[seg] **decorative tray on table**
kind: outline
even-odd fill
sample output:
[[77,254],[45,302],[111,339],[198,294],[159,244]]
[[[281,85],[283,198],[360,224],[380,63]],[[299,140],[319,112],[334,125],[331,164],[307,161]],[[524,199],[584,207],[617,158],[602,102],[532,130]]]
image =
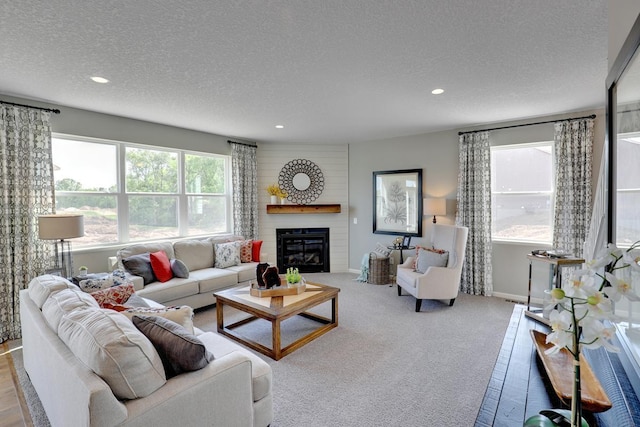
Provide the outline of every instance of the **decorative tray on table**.
[[257,283],[252,283],[250,289],[250,295],[258,297],[272,297],[276,296],[297,295],[305,292],[306,287],[305,283],[301,282],[303,283],[289,285],[285,283],[278,286],[267,289],[258,287]]

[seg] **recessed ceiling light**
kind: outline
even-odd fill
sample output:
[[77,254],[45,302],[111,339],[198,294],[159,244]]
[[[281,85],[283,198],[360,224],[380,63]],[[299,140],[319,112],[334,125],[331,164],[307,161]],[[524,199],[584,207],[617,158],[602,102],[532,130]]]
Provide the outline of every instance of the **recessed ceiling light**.
[[97,83],[108,83],[109,81],[109,80],[103,77],[95,76],[90,77],[90,79]]
[[438,95],[444,93],[444,90],[439,88],[432,90],[431,94]]
[[279,129],[283,129],[284,127],[284,125],[275,125],[275,128]]

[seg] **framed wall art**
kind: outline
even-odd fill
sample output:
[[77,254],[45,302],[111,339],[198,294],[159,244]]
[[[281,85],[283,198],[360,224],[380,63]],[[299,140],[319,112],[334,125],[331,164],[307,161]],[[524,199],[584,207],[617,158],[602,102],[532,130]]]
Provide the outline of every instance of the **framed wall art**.
[[407,169],[409,170],[373,171],[373,232],[377,234],[384,234],[422,237],[422,169]]

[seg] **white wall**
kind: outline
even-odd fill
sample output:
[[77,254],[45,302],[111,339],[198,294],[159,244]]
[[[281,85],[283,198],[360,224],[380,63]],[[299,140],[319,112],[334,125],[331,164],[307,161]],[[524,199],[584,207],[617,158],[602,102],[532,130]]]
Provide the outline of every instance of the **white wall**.
[[640,1],[636,0],[609,0],[608,11],[608,61],[610,70],[619,52],[635,21],[640,14]]
[[[299,145],[277,144],[260,144],[257,151],[258,167],[258,181],[262,187],[259,193],[259,235],[263,241],[262,252],[266,254],[266,262],[276,264],[276,242],[275,229],[280,228],[309,228],[326,227],[330,229],[330,272],[346,272],[348,268],[349,240],[348,225],[349,211],[348,166],[349,151],[347,145]],[[266,188],[269,184],[277,183],[280,171],[285,164],[294,159],[306,159],[312,161],[321,169],[324,179],[324,189],[319,198],[312,203],[318,204],[341,203],[341,214],[266,214],[266,205],[270,203]]]
[[[384,170],[423,168],[423,196],[447,197],[447,217],[438,218],[438,222],[452,224],[455,220],[458,165],[458,131],[447,131],[350,145],[349,171],[350,207],[350,239],[351,243],[349,265],[351,271],[359,271],[362,255],[374,248],[377,241],[388,245],[395,236],[373,234],[372,229],[372,171]],[[519,300],[526,298],[528,281],[528,262],[526,255],[533,249],[540,247],[531,245],[493,242],[493,277],[494,295]],[[553,123],[491,132],[491,144],[500,145],[553,140],[554,132]],[[595,112],[594,177],[598,175],[604,140],[604,110],[595,110],[538,118],[534,120],[499,123],[461,130],[472,130],[590,115]],[[430,218],[425,218],[423,224],[423,238],[412,238],[412,243],[428,243],[432,224]],[[540,286],[538,282],[547,279],[546,270],[534,267],[534,286]],[[353,225],[354,217],[359,221]]]

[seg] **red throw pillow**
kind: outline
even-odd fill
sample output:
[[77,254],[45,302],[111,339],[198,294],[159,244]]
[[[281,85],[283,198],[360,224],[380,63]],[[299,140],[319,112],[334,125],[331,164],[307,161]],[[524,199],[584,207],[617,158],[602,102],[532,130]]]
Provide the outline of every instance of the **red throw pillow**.
[[153,272],[157,279],[161,282],[165,282],[173,278],[170,261],[164,251],[157,251],[159,252],[150,253],[150,261]]
[[263,242],[262,240],[253,240],[252,247],[252,261],[255,262],[260,262],[260,256],[261,246]]

